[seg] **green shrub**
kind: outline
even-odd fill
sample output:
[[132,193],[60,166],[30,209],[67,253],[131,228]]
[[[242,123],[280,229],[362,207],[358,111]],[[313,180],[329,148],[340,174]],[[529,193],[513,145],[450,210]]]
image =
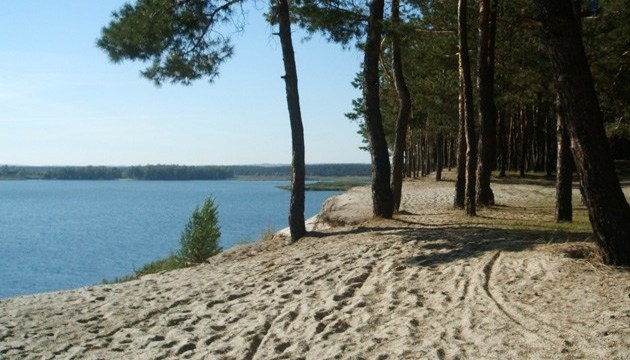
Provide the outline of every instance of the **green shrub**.
[[220,232],[220,228],[218,222],[218,212],[213,200],[210,196],[206,200],[202,208],[196,207],[184,230],[181,235],[180,243],[181,247],[177,253],[171,253],[167,258],[156,260],[145,265],[140,269],[135,271],[133,275],[128,275],[116,278],[112,280],[103,279],[101,284],[119,283],[136,279],[144,275],[156,273],[164,271],[169,271],[204,262],[208,258],[217,254],[222,250],[219,244]]
[[185,227],[180,240],[181,248],[179,254],[181,260],[185,266],[204,262],[208,258],[217,254],[221,251],[219,240],[221,234],[218,219],[218,213],[212,197],[206,199],[202,208],[196,207],[191,217]]

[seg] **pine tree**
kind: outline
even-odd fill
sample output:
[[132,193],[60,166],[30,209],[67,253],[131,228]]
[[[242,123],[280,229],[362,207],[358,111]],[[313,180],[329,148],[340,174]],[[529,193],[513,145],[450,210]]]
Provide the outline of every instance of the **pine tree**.
[[180,240],[181,249],[178,255],[185,265],[202,263],[208,258],[217,254],[222,251],[219,241],[221,235],[218,217],[218,212],[212,197],[208,197],[205,201],[201,209],[197,206],[193,212],[182,233]]

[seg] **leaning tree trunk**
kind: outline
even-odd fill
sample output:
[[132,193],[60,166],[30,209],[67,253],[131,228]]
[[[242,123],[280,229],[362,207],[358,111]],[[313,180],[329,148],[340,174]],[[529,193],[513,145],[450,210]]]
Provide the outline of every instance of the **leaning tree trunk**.
[[561,105],[566,117],[566,124],[571,140],[573,153],[596,243],[604,263],[613,265],[630,266],[630,208],[621,189],[609,149],[603,124],[603,120],[594,86],[593,79],[583,45],[579,20],[573,10],[571,0],[536,0],[540,8],[543,28],[542,36],[549,52],[555,75],[555,82]]
[[388,147],[383,127],[380,109],[380,85],[379,62],[384,4],[384,0],[371,0],[369,6],[370,10],[367,29],[367,36],[364,53],[364,88],[363,93],[365,105],[365,120],[369,144],[371,149],[372,171],[372,189],[373,213],[375,217],[392,218],[394,210],[393,196],[390,185],[390,167]]
[[480,128],[478,176],[477,189],[477,202],[481,205],[493,205],[495,200],[490,184],[491,173],[496,168],[496,133],[497,111],[494,99],[494,55],[496,24],[496,14],[497,0],[480,0],[479,5],[480,11],[479,20],[478,67],[479,111]]
[[559,104],[557,104],[557,131],[556,129],[557,145],[556,174],[556,222],[572,222],[572,177],[574,166],[573,156],[571,152],[569,136],[565,125],[563,112]]
[[284,77],[286,89],[287,103],[289,112],[292,138],[292,179],[291,194],[289,216],[289,223],[291,238],[294,242],[306,234],[304,211],[305,205],[305,152],[303,126],[302,122],[299,98],[297,73],[291,36],[290,17],[288,0],[278,0],[276,5],[277,9],[279,28],[279,35],[281,43],[285,73]]
[[467,0],[459,0],[458,7],[458,23],[459,55],[459,74],[463,89],[463,117],[465,126],[466,152],[466,186],[465,199],[464,203],[467,215],[472,216],[476,216],[476,187],[477,145],[474,122],[472,96],[472,85],[470,63],[468,51],[467,32]]
[[407,132],[411,110],[411,100],[409,91],[403,74],[402,51],[400,31],[397,27],[400,23],[400,8],[399,0],[392,0],[392,24],[394,28],[392,35],[392,65],[394,82],[399,101],[399,110],[395,128],[395,136],[393,160],[393,169],[391,185],[391,189],[393,196],[394,211],[398,212],[400,207],[402,192],[402,188],[404,165],[404,153],[406,146]]

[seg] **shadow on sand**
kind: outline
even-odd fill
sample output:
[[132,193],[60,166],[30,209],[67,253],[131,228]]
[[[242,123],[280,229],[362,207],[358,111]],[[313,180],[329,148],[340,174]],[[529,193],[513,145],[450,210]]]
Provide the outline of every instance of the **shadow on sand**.
[[593,234],[589,232],[570,232],[550,230],[503,229],[484,226],[437,225],[427,225],[420,227],[392,227],[372,226],[368,224],[347,230],[334,231],[322,233],[316,232],[309,233],[309,236],[318,237],[325,237],[351,234],[386,233],[390,235],[399,236],[403,242],[414,242],[418,249],[418,254],[407,259],[410,264],[420,266],[430,266],[457,261],[463,259],[481,256],[485,253],[500,251],[516,252],[531,249],[537,246],[552,243],[559,243],[582,242],[591,240]]

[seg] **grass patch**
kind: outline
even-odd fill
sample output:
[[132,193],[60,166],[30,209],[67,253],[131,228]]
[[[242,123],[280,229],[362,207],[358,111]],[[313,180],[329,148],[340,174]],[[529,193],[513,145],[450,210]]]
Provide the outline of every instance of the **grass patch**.
[[114,278],[113,280],[104,279],[101,284],[107,284],[120,283],[135,280],[145,275],[163,272],[170,271],[187,267],[187,265],[179,255],[172,252],[167,258],[157,260],[149,263],[137,270],[132,274]]
[[267,227],[262,233],[259,241],[263,242],[272,240],[276,232],[271,227]]
[[[309,183],[305,185],[305,191],[346,191],[353,187],[362,186],[368,185],[370,183],[369,179],[341,179],[343,180],[322,181],[318,181],[313,183]],[[277,188],[290,191],[292,187],[289,185],[282,185]]]
[[[153,274],[175,270],[196,265],[186,261],[177,253],[172,253],[166,258],[157,260],[144,265],[141,269],[135,270],[133,274],[117,277],[111,280],[105,279],[102,280],[102,285],[120,283],[135,280],[145,275]],[[235,245],[244,245],[259,241],[263,242],[272,240],[276,232],[271,226],[267,226],[263,231],[257,241],[249,238],[244,238]]]
[[166,258],[157,260],[149,263],[145,265],[134,273],[136,278],[145,275],[167,271],[171,271],[185,267],[186,265],[182,258],[176,254],[171,254]]
[[259,242],[269,241],[272,240],[276,232],[270,225],[267,225],[267,226],[256,239],[255,235],[254,237],[247,236],[239,240],[235,245],[245,245],[254,243]]

